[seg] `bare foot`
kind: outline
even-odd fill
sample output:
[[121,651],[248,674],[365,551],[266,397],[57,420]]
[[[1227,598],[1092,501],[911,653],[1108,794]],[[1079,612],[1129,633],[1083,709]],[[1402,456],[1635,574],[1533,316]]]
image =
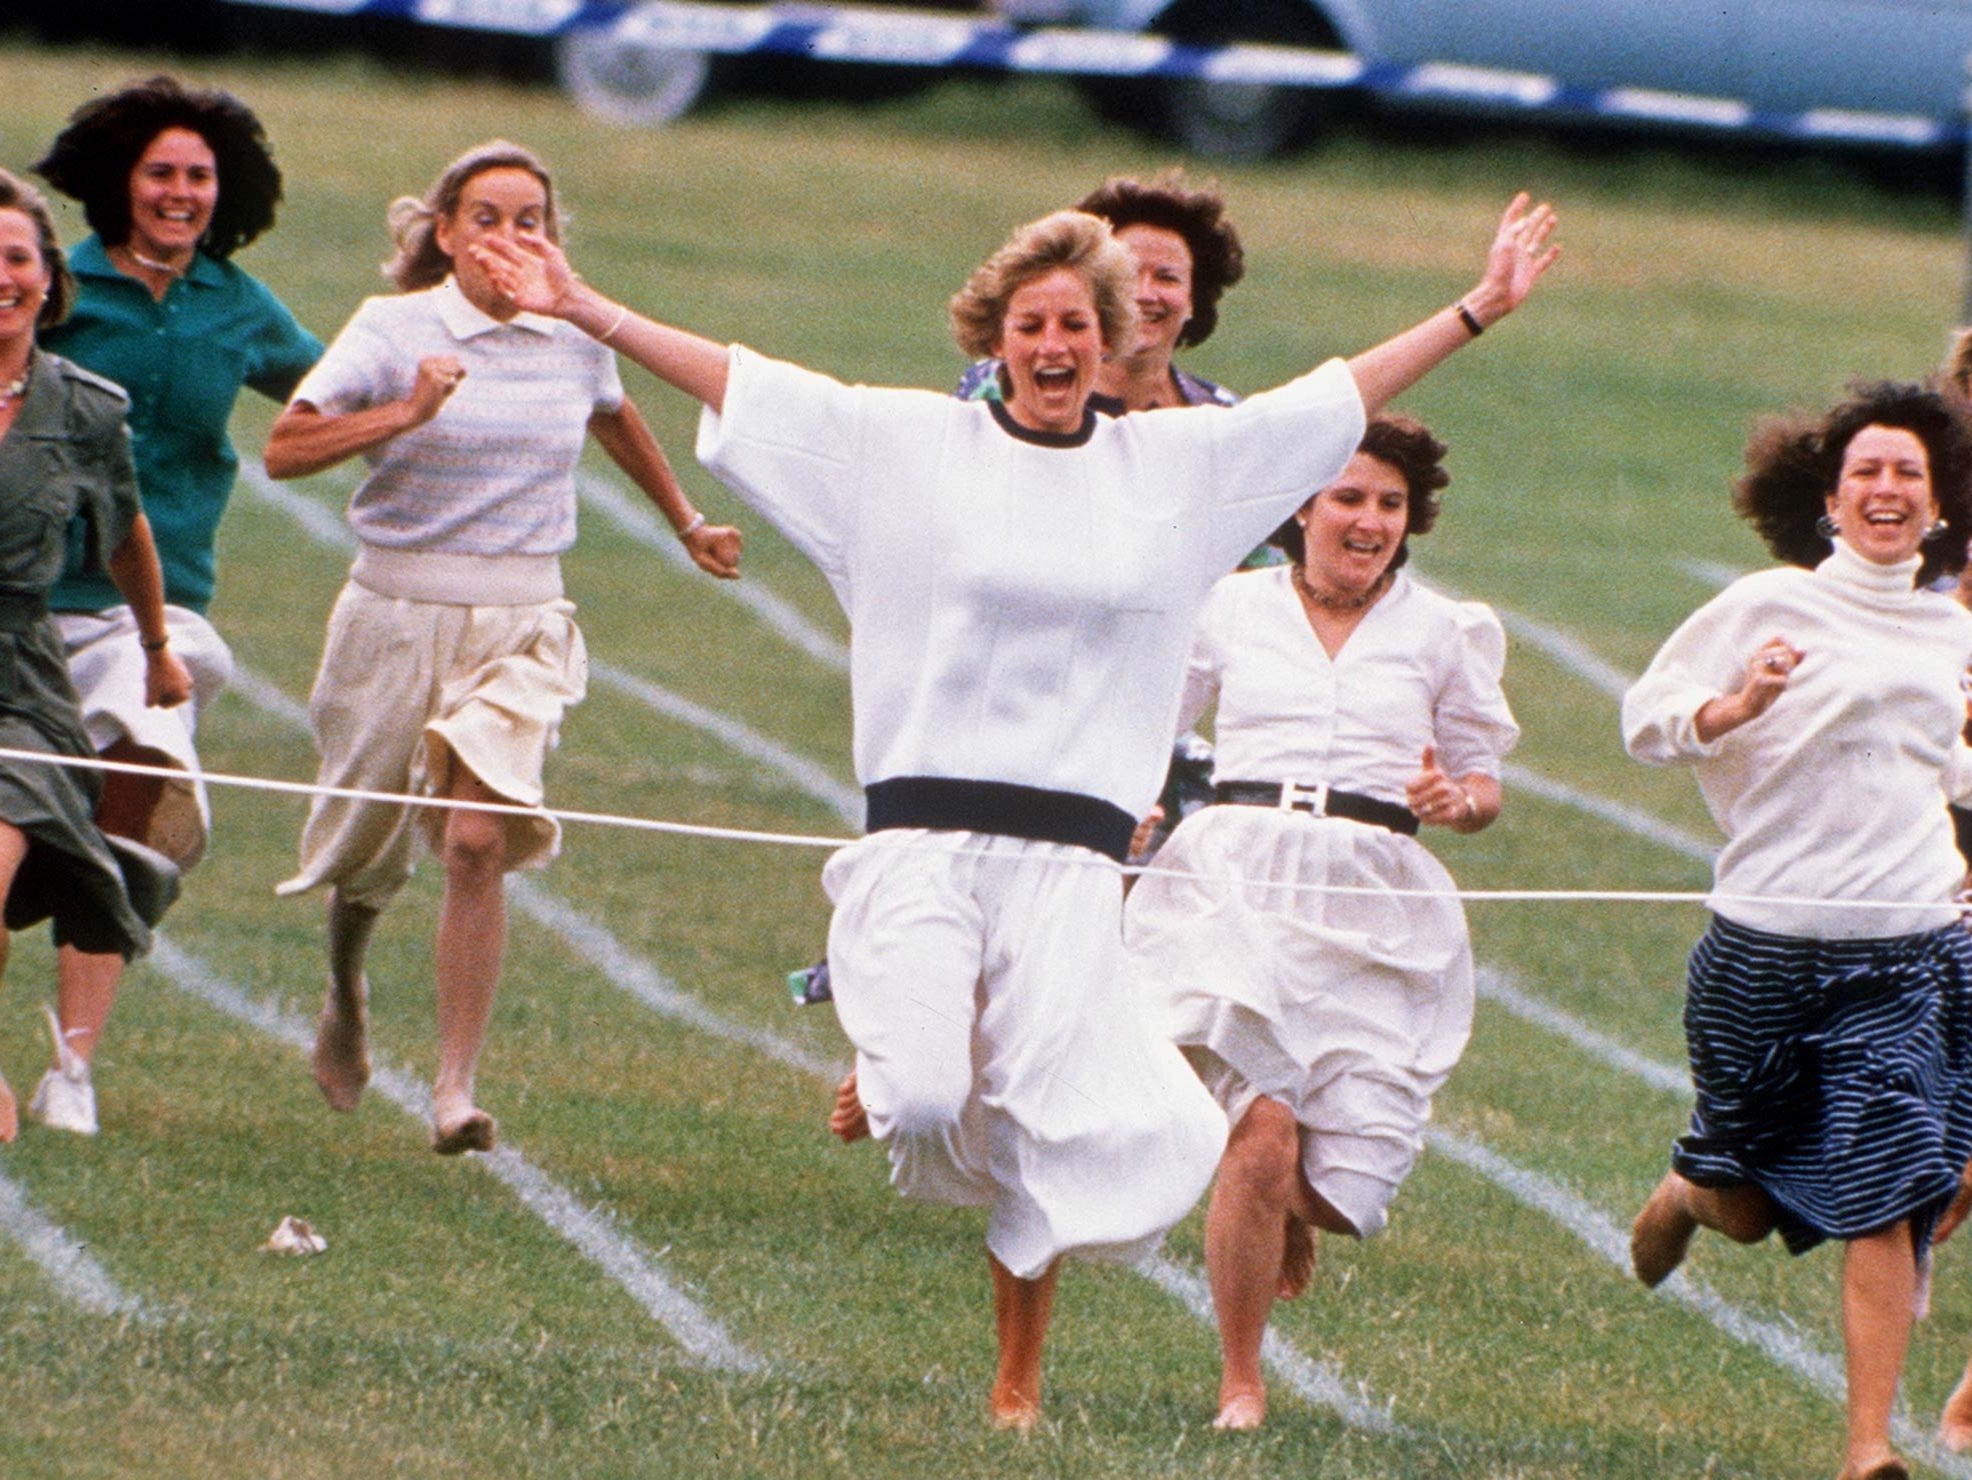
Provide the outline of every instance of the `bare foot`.
[[1687,1184],[1676,1172],[1669,1172],[1660,1182],[1636,1218],[1631,1233],[1631,1255],[1634,1272],[1642,1283],[1654,1288],[1679,1267],[1686,1255],[1699,1223],[1686,1206],[1684,1191]]
[[1266,1412],[1266,1394],[1264,1388],[1258,1390],[1246,1389],[1222,1391],[1220,1411],[1213,1421],[1213,1427],[1218,1430],[1239,1432],[1255,1430],[1262,1426]]
[[1970,1368],[1944,1406],[1938,1433],[1939,1442],[1952,1453],[1964,1453],[1972,1449],[1972,1368]]
[[497,1144],[497,1128],[494,1118],[475,1107],[469,1107],[464,1114],[456,1117],[435,1118],[430,1148],[438,1155],[458,1155],[469,1151],[492,1152]]
[[837,1087],[835,1103],[830,1115],[828,1125],[830,1132],[848,1145],[871,1135],[866,1109],[859,1098],[857,1076],[853,1070]]
[[353,1004],[340,1004],[332,986],[320,1014],[311,1061],[315,1080],[332,1111],[347,1112],[355,1110],[372,1073],[367,1043],[367,1015],[362,996]]
[[1312,1278],[1316,1263],[1315,1232],[1311,1225],[1290,1212],[1285,1218],[1285,1238],[1281,1270],[1276,1292],[1279,1299],[1292,1300],[1300,1297],[1306,1290]]
[[11,1144],[16,1139],[18,1131],[18,1111],[15,1097],[4,1079],[0,1079],[0,1144]]
[[1881,1458],[1846,1464],[1837,1480],[1911,1480],[1910,1471],[1906,1462],[1892,1452]]
[[1003,1382],[997,1382],[988,1401],[992,1424],[995,1429],[1024,1435],[1032,1432],[1040,1421],[1040,1401],[1038,1392],[1027,1392]]

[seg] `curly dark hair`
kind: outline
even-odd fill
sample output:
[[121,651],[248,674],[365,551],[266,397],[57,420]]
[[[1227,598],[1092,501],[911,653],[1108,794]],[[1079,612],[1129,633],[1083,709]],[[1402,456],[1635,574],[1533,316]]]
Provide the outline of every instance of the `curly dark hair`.
[[37,327],[48,327],[63,322],[75,301],[76,286],[57,237],[52,214],[45,199],[31,184],[9,171],[0,168],[0,210],[15,210],[26,216],[36,229],[39,251],[50,276],[50,287],[36,318]]
[[198,246],[214,258],[226,258],[271,228],[282,193],[282,178],[259,120],[242,101],[222,90],[189,90],[169,75],[158,75],[128,85],[78,108],[34,170],[58,191],[81,202],[89,225],[107,246],[122,246],[131,233],[130,180],[138,161],[159,133],[179,127],[197,133],[214,153],[220,191],[211,221]]
[[[1408,561],[1408,538],[1431,531],[1441,509],[1441,494],[1449,485],[1450,475],[1442,463],[1448,449],[1422,423],[1398,413],[1381,413],[1370,419],[1357,451],[1374,457],[1398,470],[1407,487],[1406,531],[1386,570],[1395,571]],[[1299,566],[1305,558],[1305,534],[1297,518],[1289,517],[1268,539]]]
[[1910,382],[1860,382],[1851,386],[1849,397],[1818,418],[1799,413],[1767,418],[1756,424],[1746,451],[1746,471],[1733,486],[1733,508],[1752,526],[1777,560],[1812,569],[1832,552],[1832,541],[1816,527],[1839,480],[1845,451],[1858,433],[1871,425],[1907,430],[1926,448],[1932,489],[1946,527],[1926,535],[1920,549],[1919,586],[1962,569],[1966,563],[1968,534],[1972,534],[1972,430],[1965,406],[1955,398]]
[[1215,182],[1192,187],[1179,169],[1163,171],[1148,182],[1129,177],[1112,177],[1078,203],[1077,209],[1106,220],[1116,232],[1133,225],[1149,225],[1173,231],[1185,240],[1192,258],[1192,316],[1176,340],[1179,346],[1201,345],[1216,329],[1219,300],[1225,291],[1238,283],[1244,275],[1243,249],[1236,229],[1224,215],[1225,203]]

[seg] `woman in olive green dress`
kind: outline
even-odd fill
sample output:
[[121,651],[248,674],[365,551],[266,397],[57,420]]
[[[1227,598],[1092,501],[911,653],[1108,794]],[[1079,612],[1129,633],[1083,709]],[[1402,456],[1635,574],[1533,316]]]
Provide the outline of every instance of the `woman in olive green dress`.
[[[32,187],[0,170],[0,749],[95,760],[45,597],[63,569],[70,519],[86,521],[90,551],[114,579],[136,614],[146,659],[146,702],[166,706],[186,702],[191,677],[166,643],[161,571],[139,504],[120,389],[36,347],[36,330],[61,318],[74,293],[46,205]],[[134,956],[149,948],[150,929],[177,891],[176,867],[142,845],[108,841],[93,820],[101,772],[0,755],[0,892],[5,898],[0,970],[4,970],[7,932],[51,918],[56,941],[86,950]],[[14,1096],[0,1079],[0,1142],[13,1140],[18,1124]]]

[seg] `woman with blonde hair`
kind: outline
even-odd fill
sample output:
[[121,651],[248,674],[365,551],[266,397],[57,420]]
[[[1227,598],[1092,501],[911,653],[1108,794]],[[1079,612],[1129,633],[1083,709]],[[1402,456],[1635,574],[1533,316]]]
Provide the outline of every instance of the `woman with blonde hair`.
[[[334,612],[310,705],[323,785],[537,807],[543,800],[542,770],[567,708],[583,698],[587,662],[559,565],[576,532],[575,467],[591,434],[671,522],[698,566],[719,577],[736,576],[741,536],[694,511],[641,416],[624,394],[608,346],[559,322],[525,312],[495,284],[470,248],[488,241],[555,242],[561,233],[552,180],[537,155],[497,140],[455,159],[421,199],[399,198],[388,213],[398,250],[385,270],[399,292],[365,301],[273,426],[265,456],[273,477],[303,477],[360,454],[370,467],[348,511],[360,548]],[[329,984],[312,1059],[316,1080],[333,1110],[354,1109],[369,1075],[365,957],[379,913],[410,875],[418,821],[447,878],[435,951],[439,1038],[431,1147],[443,1155],[494,1147],[495,1121],[474,1103],[474,1074],[505,952],[504,872],[543,865],[559,851],[559,826],[549,817],[432,809],[322,797],[312,807],[302,838],[300,871],[278,889],[286,895],[328,885]]]
[[1210,585],[1349,460],[1365,416],[1519,303],[1554,259],[1552,211],[1519,197],[1502,216],[1481,281],[1463,300],[1350,362],[1336,361],[1219,414],[1098,418],[1088,404],[1102,354],[1127,342],[1135,262],[1098,218],[1064,211],[1019,228],[950,302],[959,347],[1003,362],[1007,395],[988,402],[852,385],[645,318],[578,280],[552,243],[487,240],[478,255],[513,300],[595,333],[703,404],[698,456],[818,565],[850,617],[856,772],[866,791],[869,836],[837,852],[823,872],[834,906],[828,949],[837,1013],[856,1050],[856,1080],[871,1131],[889,1150],[893,1184],[907,1197],[985,1208],[999,1360],[989,1406],[996,1425],[1026,1429],[1039,1419],[1042,1350],[1063,1255],[1129,1260],[1149,1250],[1203,1192],[1225,1137],[1224,1116],[1126,992],[1120,968],[1121,859],[1160,783],[1191,631]]

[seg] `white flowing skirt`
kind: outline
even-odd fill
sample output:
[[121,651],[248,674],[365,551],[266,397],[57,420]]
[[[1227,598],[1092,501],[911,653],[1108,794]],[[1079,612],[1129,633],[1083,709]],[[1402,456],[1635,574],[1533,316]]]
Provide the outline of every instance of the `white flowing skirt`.
[[1129,895],[1124,931],[1132,978],[1140,993],[1163,1004],[1168,1035],[1182,1047],[1235,1125],[1257,1096],[1286,1103],[1301,1127],[1302,1163],[1311,1187],[1367,1237],[1385,1225],[1388,1203],[1416,1160],[1432,1097],[1456,1064],[1469,1037],[1474,1001],[1473,966],[1465,918],[1449,874],[1417,840],[1367,824],[1259,807],[1220,805],[1203,809],[1183,822]]
[[1117,865],[1085,849],[971,833],[887,829],[833,854],[822,878],[834,904],[828,951],[837,1015],[857,1051],[858,1088],[876,1138],[888,1144],[893,1184],[907,1198],[990,1208],[987,1247],[1015,1276],[1034,1279],[1064,1254],[1129,1262],[1146,1254],[1201,1198],[1223,1149],[1227,1121],[1170,1041],[1156,1032],[1157,1012],[1124,983],[1120,945],[1120,880]]
[[209,838],[210,808],[194,738],[197,716],[231,680],[234,664],[229,648],[205,618],[185,608],[166,605],[165,616],[171,647],[191,673],[195,689],[189,704],[156,709],[145,705],[147,663],[136,618],[127,604],[95,613],[57,613],[55,619],[90,740],[99,755],[122,740],[158,754],[173,768],[153,815],[148,836],[140,839],[188,871],[202,858]]

